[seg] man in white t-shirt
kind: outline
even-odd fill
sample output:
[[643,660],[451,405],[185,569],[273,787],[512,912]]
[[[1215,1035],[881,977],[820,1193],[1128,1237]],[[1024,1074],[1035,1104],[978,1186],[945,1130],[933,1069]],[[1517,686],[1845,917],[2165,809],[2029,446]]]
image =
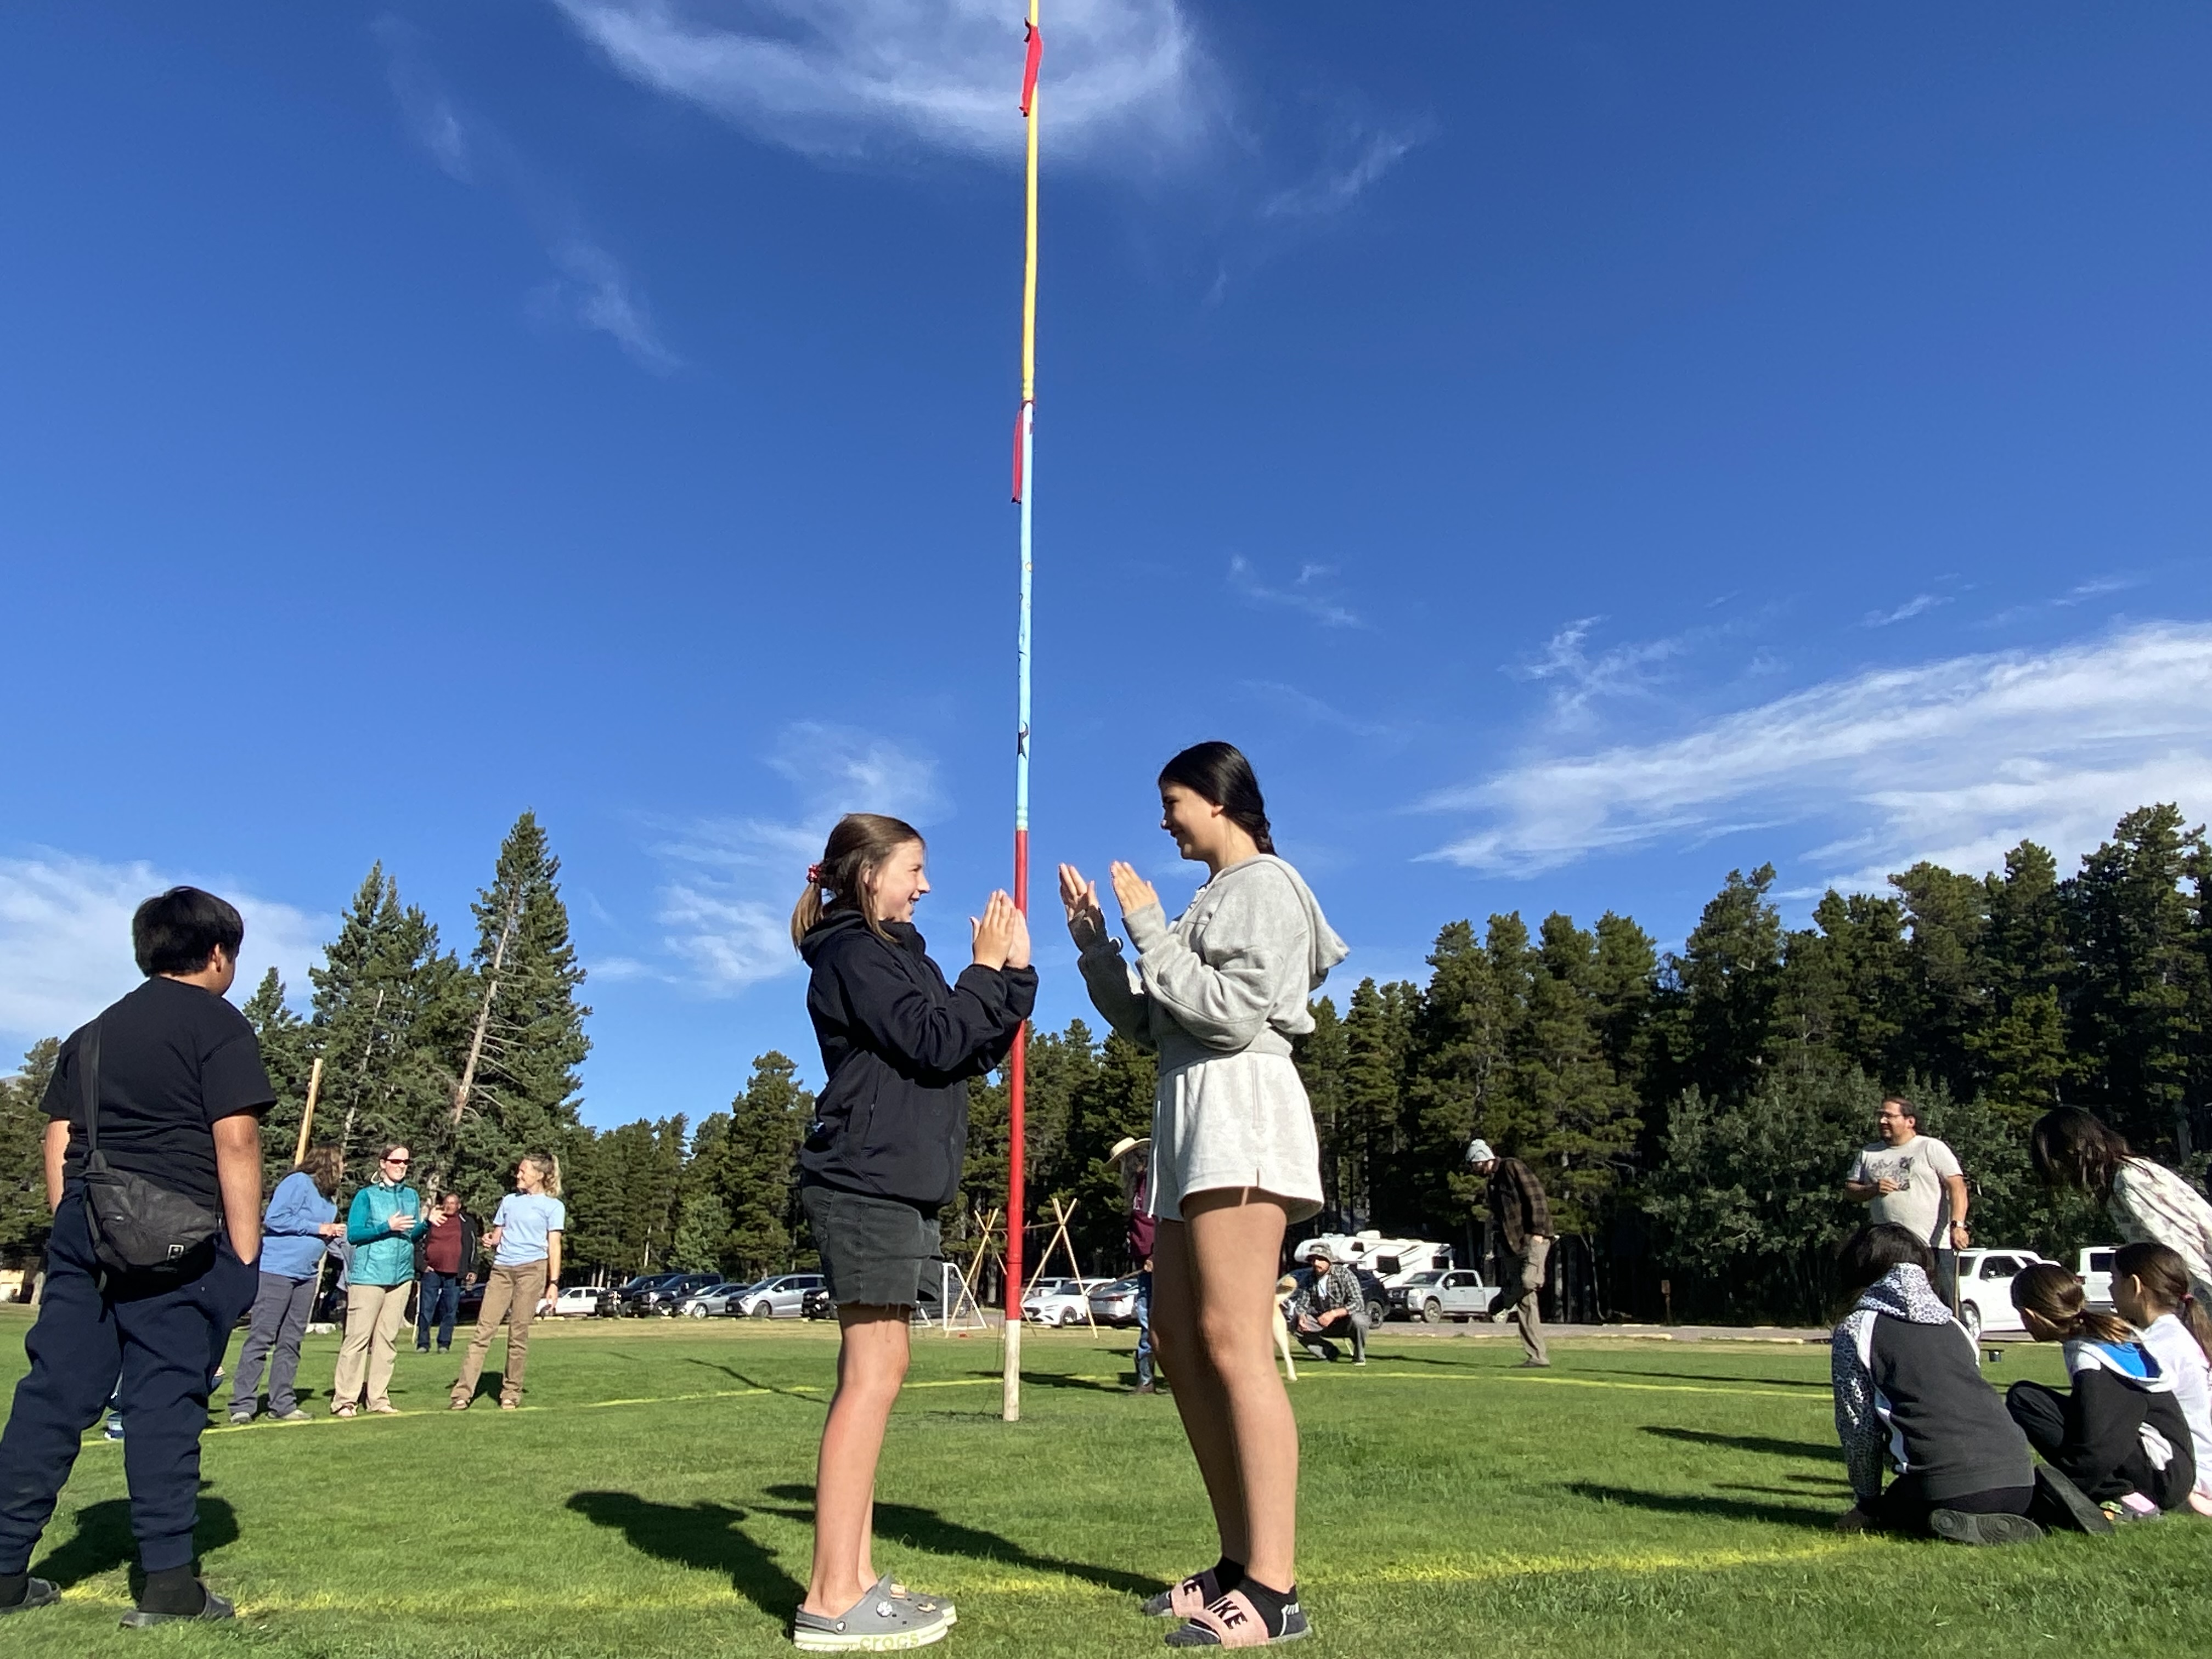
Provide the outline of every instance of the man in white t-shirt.
[[1870,1204],[1870,1223],[1902,1224],[1936,1252],[1935,1288],[1939,1297],[1956,1306],[1956,1252],[1971,1243],[1966,1221],[1970,1202],[1968,1186],[1958,1159],[1945,1142],[1917,1133],[1917,1109],[1905,1097],[1893,1093],[1882,1101],[1877,1121],[1880,1141],[1860,1151],[1845,1180],[1845,1191],[1852,1200]]

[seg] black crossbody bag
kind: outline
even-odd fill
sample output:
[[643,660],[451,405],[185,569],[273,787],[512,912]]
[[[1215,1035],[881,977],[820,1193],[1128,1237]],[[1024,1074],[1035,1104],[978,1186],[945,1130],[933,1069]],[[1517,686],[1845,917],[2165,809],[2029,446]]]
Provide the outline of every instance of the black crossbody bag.
[[212,1263],[222,1219],[195,1201],[133,1174],[112,1169],[100,1150],[98,1135],[100,1023],[97,1019],[85,1029],[76,1054],[87,1142],[82,1176],[88,1223],[96,1256],[106,1268],[141,1281],[180,1280],[194,1277]]

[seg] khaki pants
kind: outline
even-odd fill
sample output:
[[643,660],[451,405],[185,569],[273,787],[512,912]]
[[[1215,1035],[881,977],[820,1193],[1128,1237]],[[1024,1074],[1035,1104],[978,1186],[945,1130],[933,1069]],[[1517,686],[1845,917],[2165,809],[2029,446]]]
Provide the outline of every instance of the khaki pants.
[[501,1406],[513,1406],[520,1403],[526,1369],[530,1334],[538,1303],[546,1288],[548,1261],[542,1260],[512,1267],[494,1267],[489,1277],[479,1317],[451,1397],[454,1406],[466,1406],[472,1399],[491,1342],[503,1318],[508,1322],[507,1350],[501,1391]]
[[[348,1288],[346,1327],[332,1389],[333,1406],[362,1405],[377,1411],[390,1410],[389,1387],[394,1364],[396,1333],[404,1318],[412,1282],[392,1286],[352,1284]],[[364,1375],[367,1389],[365,1401],[362,1397]]]
[[1506,1283],[1494,1297],[1490,1310],[1493,1316],[1508,1310],[1517,1324],[1528,1364],[1548,1365],[1548,1355],[1543,1334],[1540,1304],[1540,1292],[1546,1282],[1550,1238],[1533,1236],[1527,1240],[1523,1252],[1516,1257],[1508,1257]]

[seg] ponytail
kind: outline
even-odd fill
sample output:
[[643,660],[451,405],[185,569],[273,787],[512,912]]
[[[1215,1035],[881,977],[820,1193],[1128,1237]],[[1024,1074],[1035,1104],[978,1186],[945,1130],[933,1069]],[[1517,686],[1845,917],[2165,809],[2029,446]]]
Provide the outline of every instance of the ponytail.
[[2016,1310],[2034,1312],[2057,1329],[2062,1338],[2108,1343],[2131,1343],[2136,1335],[2132,1327],[2115,1315],[2090,1308],[2078,1277],[2055,1263],[2037,1263],[2023,1270],[2011,1281],[2010,1296]]
[[2159,1311],[2174,1313],[2212,1363],[2212,1318],[2196,1295],[2185,1264],[2179,1253],[2165,1244],[2145,1242],[2124,1245],[2114,1255],[2113,1277],[2133,1277],[2142,1287],[2148,1301]]
[[830,915],[848,910],[860,913],[872,931],[884,938],[866,895],[866,878],[903,846],[924,842],[919,832],[901,819],[873,813],[850,813],[842,817],[830,832],[822,858],[807,870],[807,884],[791,913],[790,932],[794,948],[799,947],[807,933]]
[[1224,815],[1250,836],[1259,853],[1273,854],[1275,851],[1263,798],[1249,761],[1236,746],[1223,741],[1206,741],[1192,746],[1174,756],[1159,772],[1158,783],[1176,783],[1223,809]]
[[556,1155],[544,1152],[526,1153],[524,1160],[538,1169],[541,1175],[543,1192],[548,1196],[560,1197],[562,1190],[559,1162]]

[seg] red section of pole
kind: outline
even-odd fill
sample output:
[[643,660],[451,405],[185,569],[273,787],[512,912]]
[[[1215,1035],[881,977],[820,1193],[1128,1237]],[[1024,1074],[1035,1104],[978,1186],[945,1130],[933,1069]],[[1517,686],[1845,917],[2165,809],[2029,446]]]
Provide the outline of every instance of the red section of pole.
[[[1025,1150],[1024,1128],[1026,1023],[1018,1030],[1009,1058],[1009,1190],[1007,1211],[1007,1273],[1006,1317],[1010,1323],[1018,1323],[1021,1316],[1020,1304],[1024,1279],[1024,1242]],[[1025,917],[1028,908],[1029,848],[1027,829],[1018,828],[1015,833],[1014,901]]]

